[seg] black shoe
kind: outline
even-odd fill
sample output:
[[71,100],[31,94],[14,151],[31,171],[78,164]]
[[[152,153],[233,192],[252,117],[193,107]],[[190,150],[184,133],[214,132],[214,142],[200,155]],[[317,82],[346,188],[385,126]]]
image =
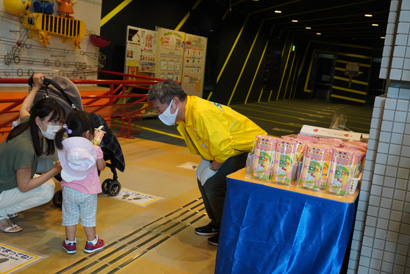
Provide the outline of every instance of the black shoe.
[[218,246],[219,236],[219,232],[217,235],[213,236],[208,239],[208,243],[211,245]]
[[220,229],[218,228],[213,227],[210,222],[210,224],[207,225],[202,227],[199,227],[195,229],[195,233],[202,236],[210,236],[218,234]]

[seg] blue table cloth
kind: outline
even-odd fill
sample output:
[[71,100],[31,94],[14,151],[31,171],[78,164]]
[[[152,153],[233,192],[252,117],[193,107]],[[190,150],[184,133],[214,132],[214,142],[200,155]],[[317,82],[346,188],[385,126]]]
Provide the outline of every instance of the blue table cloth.
[[265,273],[311,273],[315,274],[324,273],[339,273],[349,241],[354,219],[356,198],[351,199],[351,203],[344,202],[342,197],[335,200],[315,196],[314,191],[311,195],[251,182],[227,177],[227,192],[217,254],[215,273],[225,274],[232,273],[244,273],[248,274]]

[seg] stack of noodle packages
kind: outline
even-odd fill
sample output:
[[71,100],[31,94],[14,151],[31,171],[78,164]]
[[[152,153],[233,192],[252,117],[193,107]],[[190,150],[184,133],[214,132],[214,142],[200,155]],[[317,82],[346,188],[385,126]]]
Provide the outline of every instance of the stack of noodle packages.
[[281,138],[265,135],[260,135],[256,136],[252,152],[248,154],[245,175],[247,178],[287,185],[296,180],[297,187],[317,191],[321,191],[340,196],[354,192],[361,175],[367,147],[365,143],[352,141],[344,142],[339,139],[331,139],[300,135],[296,136],[282,136]]
[[325,191],[335,195],[344,196],[348,191],[350,184],[351,169],[355,152],[355,151],[338,148],[334,148],[332,153],[329,166],[329,171],[325,187]]
[[258,135],[255,140],[253,160],[252,160],[250,172],[249,177],[251,178],[258,179],[264,181],[270,181],[270,173],[272,161],[275,152],[275,148],[278,138],[272,137],[273,136]]
[[297,182],[297,187],[305,188],[318,191],[322,188],[322,176],[323,172],[327,172],[327,170],[324,170],[326,159],[330,157],[331,148],[326,145],[309,143],[307,146],[304,153],[303,164],[302,169]]
[[274,158],[273,165],[271,172],[271,181],[277,183],[289,185],[292,179],[292,171],[294,166],[296,162],[297,155],[296,155],[298,147],[300,144],[296,142],[292,141],[284,140],[281,139],[277,140]]

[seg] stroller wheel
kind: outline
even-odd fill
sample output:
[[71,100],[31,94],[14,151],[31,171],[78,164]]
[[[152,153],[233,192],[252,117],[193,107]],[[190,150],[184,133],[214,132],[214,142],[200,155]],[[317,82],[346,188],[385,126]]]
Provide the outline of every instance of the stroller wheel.
[[54,206],[58,207],[56,208],[61,208],[62,206],[63,197],[62,192],[61,190],[60,190],[56,192],[53,197],[53,202]]
[[121,186],[119,182],[117,181],[112,181],[108,186],[108,194],[111,196],[117,196],[119,193],[121,189]]
[[112,180],[113,179],[108,179],[104,180],[104,181],[102,185],[102,189],[103,193],[108,194],[109,192],[109,185],[111,184]]

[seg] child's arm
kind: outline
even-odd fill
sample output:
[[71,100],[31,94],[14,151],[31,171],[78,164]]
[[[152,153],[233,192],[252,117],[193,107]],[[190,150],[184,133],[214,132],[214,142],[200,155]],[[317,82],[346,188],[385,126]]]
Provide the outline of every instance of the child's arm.
[[106,166],[106,162],[104,160],[103,153],[102,149],[98,146],[94,146],[95,150],[96,150],[97,158],[96,165],[98,170],[100,171],[104,170]]
[[97,169],[100,171],[104,170],[106,166],[106,163],[102,157],[101,159],[97,159],[96,165],[97,163]]

